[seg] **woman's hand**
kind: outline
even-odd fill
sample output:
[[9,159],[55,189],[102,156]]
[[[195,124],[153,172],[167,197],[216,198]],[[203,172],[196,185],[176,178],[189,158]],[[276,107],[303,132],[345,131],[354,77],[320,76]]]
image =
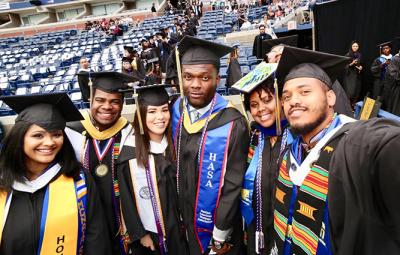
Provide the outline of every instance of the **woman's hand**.
[[155,249],[154,244],[149,234],[147,234],[140,239],[140,243],[145,247],[151,249],[151,251],[154,251]]

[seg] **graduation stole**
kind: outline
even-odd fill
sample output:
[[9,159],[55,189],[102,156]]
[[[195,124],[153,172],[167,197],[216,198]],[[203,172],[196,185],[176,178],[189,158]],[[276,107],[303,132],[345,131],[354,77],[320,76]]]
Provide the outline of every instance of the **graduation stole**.
[[[83,254],[83,245],[85,241],[86,223],[86,218],[87,190],[85,180],[82,173],[76,182],[71,178],[61,175],[47,186],[44,199],[40,227],[40,235],[37,255],[44,255],[61,254],[68,255]],[[0,192],[0,218],[2,222],[0,230],[0,242],[7,216],[6,205],[10,205],[12,198],[12,193]]]
[[[202,253],[208,248],[211,240],[215,222],[215,214],[218,207],[221,192],[223,184],[224,175],[225,175],[230,136],[234,122],[229,122],[224,125],[212,130],[203,130],[200,143],[200,147],[198,153],[198,176],[197,189],[194,212],[194,231]],[[173,130],[175,147],[177,147],[177,140],[183,126],[191,135],[191,132],[196,133],[202,130],[206,126],[213,116],[215,117],[220,111],[228,107],[228,102],[219,95],[217,93],[210,111],[201,116],[202,117],[191,125],[189,116],[185,110],[185,114],[181,115],[179,109],[180,105],[180,101],[176,102],[173,108]],[[180,157],[179,152],[177,157]]]
[[[329,140],[336,132],[342,126],[340,120],[335,118],[332,125],[328,128],[332,131],[325,135],[317,144],[300,166],[297,165],[296,158],[293,154],[292,150],[288,150],[284,155],[280,166],[278,179],[276,183],[274,210],[274,228],[273,239],[275,243],[270,254],[331,254],[328,211],[328,203],[327,199],[328,189],[329,164],[334,151],[340,139]],[[289,175],[289,167],[295,171],[300,167],[310,167],[310,169],[301,186],[294,185]],[[292,143],[292,148],[296,146],[296,141]]]
[[120,117],[114,125],[108,129],[101,131],[97,130],[95,126],[93,124],[91,120],[91,118],[88,112],[85,112],[82,114],[84,118],[81,122],[85,129],[93,139],[98,140],[105,140],[110,138],[116,135],[119,131],[125,127],[128,122],[126,118],[122,117]]
[[[253,205],[252,207],[254,189],[255,185],[256,175],[260,174],[260,179],[262,174],[258,172],[261,170],[262,172],[262,154],[264,146],[264,137],[271,137],[276,136],[276,126],[275,124],[268,128],[264,128],[258,125],[257,124],[258,141],[257,146],[251,143],[249,150],[248,161],[249,165],[246,171],[241,192],[241,207],[242,215],[247,225],[251,224],[254,218]],[[281,127],[285,127],[288,123],[287,120],[281,120]],[[261,199],[262,194],[258,194]]]

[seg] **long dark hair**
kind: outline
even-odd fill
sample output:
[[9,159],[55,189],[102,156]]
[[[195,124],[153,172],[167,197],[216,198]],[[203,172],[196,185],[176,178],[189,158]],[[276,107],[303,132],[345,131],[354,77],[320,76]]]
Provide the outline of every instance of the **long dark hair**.
[[[144,134],[140,136],[140,130],[138,118],[138,114],[135,114],[133,125],[135,132],[135,149],[137,164],[143,167],[148,167],[148,162],[150,150],[150,141],[149,130],[146,124],[147,110],[147,106],[140,103],[139,108],[142,121]],[[168,146],[165,153],[167,159],[173,160],[174,156],[174,152],[172,147],[171,132],[171,121],[170,121],[167,128],[164,133],[166,134],[168,142]],[[170,106],[169,111],[172,118]]]
[[[24,141],[25,134],[32,125],[33,124],[21,121],[16,123],[7,135],[4,140],[0,155],[0,190],[9,191],[15,181],[23,181],[23,178],[28,170],[25,164]],[[74,150],[71,143],[63,130],[64,141],[61,149],[56,156],[55,161],[61,165],[61,173],[68,177],[75,177],[79,174],[80,168],[80,163],[77,161]]]

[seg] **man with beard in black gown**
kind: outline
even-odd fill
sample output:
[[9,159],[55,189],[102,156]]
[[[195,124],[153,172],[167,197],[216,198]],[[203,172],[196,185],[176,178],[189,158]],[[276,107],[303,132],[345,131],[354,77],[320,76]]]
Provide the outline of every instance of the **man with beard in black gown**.
[[283,51],[276,75],[283,86],[282,97],[284,112],[293,133],[297,134],[297,138],[283,152],[280,158],[280,169],[276,184],[274,207],[274,227],[273,240],[270,254],[400,254],[400,222],[398,196],[400,189],[400,175],[398,169],[400,162],[398,155],[400,148],[400,124],[391,120],[374,118],[367,121],[357,121],[335,113],[333,107],[337,98],[332,90],[332,83],[350,60],[344,57],[294,48],[286,46]]

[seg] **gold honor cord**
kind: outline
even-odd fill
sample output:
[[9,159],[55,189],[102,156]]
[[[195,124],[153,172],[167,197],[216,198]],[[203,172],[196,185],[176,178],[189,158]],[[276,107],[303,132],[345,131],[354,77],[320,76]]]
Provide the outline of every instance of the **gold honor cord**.
[[144,131],[142,121],[140,110],[138,99],[137,89],[134,86],[134,95],[133,95],[135,100],[136,106],[136,113],[138,118],[140,133],[142,135],[144,135]]
[[183,100],[184,95],[183,90],[183,86],[182,73],[180,59],[179,55],[180,57],[178,46],[177,44],[175,50],[176,64],[177,68],[177,72],[179,83],[179,85],[181,97]]
[[280,120],[281,112],[281,105],[279,97],[278,85],[277,78],[275,78],[274,81],[275,98],[276,106],[276,133],[278,136],[282,134],[282,129]]

